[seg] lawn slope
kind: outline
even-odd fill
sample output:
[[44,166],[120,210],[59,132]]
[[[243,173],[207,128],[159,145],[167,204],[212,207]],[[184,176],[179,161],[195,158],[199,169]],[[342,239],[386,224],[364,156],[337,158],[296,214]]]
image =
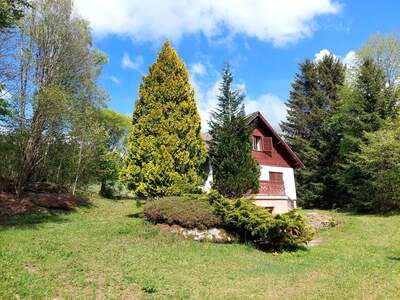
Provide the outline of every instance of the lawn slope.
[[276,255],[261,252],[247,245],[233,244],[226,245],[195,242],[161,234],[157,228],[136,217],[141,210],[133,200],[111,201],[95,198],[93,207],[81,209],[74,213],[49,217],[20,217],[0,226],[0,299],[41,299],[45,298],[76,299],[264,299],[372,299],[376,298],[395,299],[399,297],[400,283],[400,216],[387,217],[340,215],[346,223],[336,228],[318,233],[323,243],[309,250]]

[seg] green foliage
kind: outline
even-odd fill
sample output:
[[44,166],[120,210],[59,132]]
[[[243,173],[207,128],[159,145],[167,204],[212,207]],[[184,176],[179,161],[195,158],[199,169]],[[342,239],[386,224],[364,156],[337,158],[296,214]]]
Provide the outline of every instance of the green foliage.
[[383,70],[385,77],[385,81],[391,86],[395,86],[397,81],[400,76],[400,40],[398,35],[394,34],[382,35],[384,34],[376,34],[371,36],[368,40],[357,53],[360,58],[364,59],[369,58],[373,59],[376,64]]
[[4,85],[0,83],[0,122],[7,120],[5,119],[11,115],[9,104],[6,99],[3,99],[2,96],[5,97],[2,95],[5,87]]
[[[0,97],[0,122],[4,120],[6,117],[10,116],[10,112],[8,106],[8,104],[5,99],[1,99]],[[1,92],[1,85],[0,87],[0,94]]]
[[29,6],[29,5],[28,1],[24,0],[0,0],[0,30],[15,26],[19,20],[23,17],[24,9]]
[[112,199],[119,197],[119,192],[114,188],[119,185],[116,182],[118,178],[118,173],[122,166],[122,159],[125,152],[127,135],[131,122],[130,118],[112,110],[103,108],[98,111],[99,117],[99,121],[101,125],[107,133],[107,138],[104,145],[100,149],[100,154],[98,162],[98,171],[99,169],[98,177],[101,183],[100,194],[101,196]]
[[274,215],[264,208],[256,206],[250,199],[237,199],[233,200],[227,199],[217,193],[213,193],[209,195],[209,200],[214,209],[214,213],[221,218],[223,226],[232,231],[237,233],[245,239],[252,240],[258,247],[280,250],[297,248],[305,245],[312,237],[311,229],[306,225],[302,216],[295,211],[284,214],[280,214]]
[[139,97],[135,104],[135,110],[133,116],[133,124],[129,133],[128,142],[128,150],[120,176],[122,182],[139,197],[150,197],[179,194],[183,192],[191,192],[197,189],[201,182],[199,174],[200,168],[205,160],[205,146],[200,134],[200,118],[194,96],[194,91],[190,83],[188,71],[176,52],[167,41],[158,55],[157,60],[150,68],[148,75],[144,77],[139,89]]
[[299,156],[305,164],[305,168],[298,171],[296,175],[298,187],[299,203],[304,206],[331,207],[335,189],[335,180],[332,175],[332,168],[337,159],[337,151],[338,137],[330,126],[330,121],[339,104],[338,94],[340,87],[344,82],[344,66],[339,60],[330,55],[317,62],[307,60],[299,65],[300,69],[295,78],[287,105],[288,113],[287,121],[280,124],[287,142]]
[[147,220],[156,223],[164,223],[172,225],[175,224],[188,228],[195,228],[204,229],[218,226],[220,222],[219,218],[213,214],[212,206],[204,199],[192,196],[185,196],[181,197],[168,197],[148,202],[144,208],[144,214]]
[[124,151],[127,136],[131,123],[131,119],[127,116],[123,114],[117,112],[111,109],[106,108],[102,108],[98,110],[99,116],[99,120],[102,125],[106,130],[108,134],[108,141],[107,145],[110,150],[117,150]]
[[[23,185],[33,181],[53,181],[76,189],[89,183],[99,180],[99,176],[104,174],[99,168],[103,161],[109,162],[111,155],[102,156],[110,143],[107,130],[103,127],[97,111],[107,98],[103,91],[97,85],[96,80],[107,58],[104,54],[92,47],[89,25],[86,21],[72,13],[72,0],[36,0],[30,2],[16,30],[11,31],[7,37],[11,41],[18,41],[10,54],[18,64],[11,84],[19,87],[18,91],[8,102],[9,113],[4,122],[4,131],[0,132],[0,159],[8,163],[0,168],[3,175],[14,179],[17,183],[17,190],[21,193]],[[2,63],[7,62],[3,58]]]
[[157,291],[156,285],[152,282],[150,281],[146,281],[143,286],[142,289],[147,293],[156,293]]
[[347,186],[352,200],[352,207],[359,211],[385,213],[396,211],[400,211],[400,120],[398,119],[394,122],[390,122],[383,128],[377,131],[365,134],[366,143],[361,144],[359,151],[351,154],[348,163],[350,172],[348,181],[353,179],[353,184]]
[[[395,89],[391,86],[387,86],[383,69],[370,58],[362,58],[353,83],[343,88],[340,94],[341,104],[339,108],[332,119],[332,127],[340,138],[339,145],[339,162],[336,167],[335,174],[338,184],[338,188],[342,195],[341,199],[338,203],[341,207],[350,205],[353,201],[359,202],[359,195],[366,195],[360,190],[361,186],[365,187],[364,170],[361,169],[359,163],[355,158],[368,141],[366,134],[377,131],[384,124],[386,119],[390,119],[397,114],[397,109],[396,104],[398,100]],[[369,201],[365,198],[366,206]],[[360,193],[355,192],[357,189]]]
[[243,105],[244,96],[241,91],[232,89],[233,77],[228,64],[225,64],[222,74],[222,81],[218,98],[218,106],[216,110],[212,115],[210,123],[210,130],[211,140],[209,143],[209,154],[211,163],[213,170],[213,187],[225,196],[235,197],[239,197],[250,191],[257,192],[259,187],[259,182],[260,170],[257,162],[252,156],[251,133],[252,129],[247,122]]

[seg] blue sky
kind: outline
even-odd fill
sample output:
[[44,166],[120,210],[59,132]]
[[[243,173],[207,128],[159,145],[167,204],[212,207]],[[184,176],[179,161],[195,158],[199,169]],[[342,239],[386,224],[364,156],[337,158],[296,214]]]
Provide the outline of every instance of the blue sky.
[[357,0],[348,1],[340,0],[203,0],[75,0],[75,7],[78,13],[89,20],[94,33],[94,46],[107,53],[109,57],[109,64],[105,66],[100,83],[110,95],[109,107],[128,115],[132,113],[142,75],[146,74],[149,66],[153,63],[164,40],[168,38],[188,67],[202,117],[202,123],[205,128],[209,114],[215,103],[220,70],[225,60],[229,62],[233,69],[236,84],[247,94],[245,105],[248,112],[260,110],[275,127],[285,116],[285,103],[290,90],[290,85],[300,62],[307,58],[315,58],[318,53],[326,53],[327,50],[347,62],[351,62],[352,54],[374,33],[392,33],[400,34],[400,1],[394,0],[365,1]]

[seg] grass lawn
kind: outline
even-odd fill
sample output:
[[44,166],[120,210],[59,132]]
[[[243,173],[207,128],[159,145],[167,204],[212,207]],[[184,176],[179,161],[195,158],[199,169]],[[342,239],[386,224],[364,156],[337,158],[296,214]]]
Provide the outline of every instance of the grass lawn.
[[13,219],[7,224],[0,225],[0,299],[175,299],[377,299],[400,299],[400,216],[385,217],[369,216],[339,215],[346,223],[336,228],[320,232],[318,236],[323,240],[322,244],[308,250],[276,255],[261,252],[248,245],[199,243],[174,236],[165,236],[155,227],[134,216],[142,209],[133,201],[111,201],[95,198],[93,207],[81,209],[74,213],[49,217],[26,217]]

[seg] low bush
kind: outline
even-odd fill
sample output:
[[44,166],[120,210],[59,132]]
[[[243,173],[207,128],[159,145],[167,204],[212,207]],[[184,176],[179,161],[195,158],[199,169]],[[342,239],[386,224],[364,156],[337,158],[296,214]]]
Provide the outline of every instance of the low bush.
[[188,228],[194,228],[205,229],[215,227],[220,224],[220,218],[213,213],[212,207],[207,200],[198,196],[185,196],[181,197],[167,197],[145,203],[144,211],[144,215],[147,220],[156,223],[165,223],[171,225],[179,225]]
[[229,230],[238,233],[244,240],[250,240],[260,248],[266,248],[278,250],[299,248],[312,239],[312,230],[307,226],[303,217],[294,210],[288,213],[274,215],[264,208],[256,206],[250,199],[240,199],[232,200],[224,198],[217,193],[212,193],[209,197],[209,203],[213,206],[215,214],[221,218],[222,225]]

